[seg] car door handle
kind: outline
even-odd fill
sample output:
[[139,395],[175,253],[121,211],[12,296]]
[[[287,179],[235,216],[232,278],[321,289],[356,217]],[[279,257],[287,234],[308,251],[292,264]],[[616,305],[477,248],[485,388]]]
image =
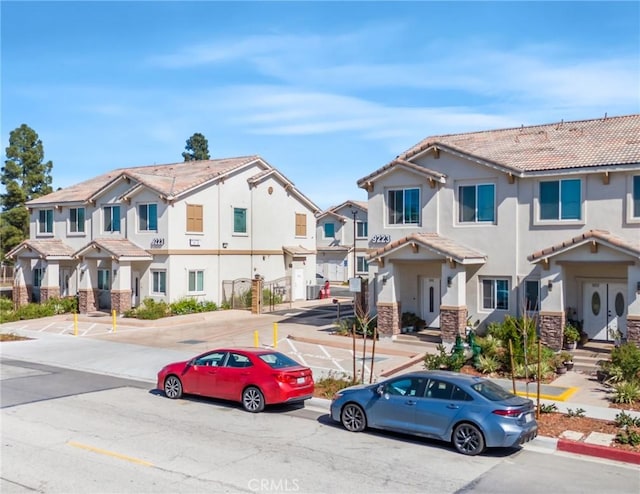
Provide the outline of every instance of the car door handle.
[[250,375],[250,372],[242,372],[241,375],[246,376]]
[[410,406],[412,406],[416,404],[416,401],[414,400],[408,400],[404,403]]
[[450,409],[458,409],[459,407],[458,405],[454,404],[451,404],[447,405],[447,408]]

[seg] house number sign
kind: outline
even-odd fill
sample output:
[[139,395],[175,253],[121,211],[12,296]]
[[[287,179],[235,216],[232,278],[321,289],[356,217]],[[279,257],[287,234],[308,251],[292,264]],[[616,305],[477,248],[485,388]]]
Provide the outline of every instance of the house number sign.
[[156,247],[160,247],[164,245],[165,239],[163,238],[155,238],[151,240],[151,247],[158,248]]
[[389,243],[391,239],[390,235],[388,234],[376,234],[371,237],[371,243]]

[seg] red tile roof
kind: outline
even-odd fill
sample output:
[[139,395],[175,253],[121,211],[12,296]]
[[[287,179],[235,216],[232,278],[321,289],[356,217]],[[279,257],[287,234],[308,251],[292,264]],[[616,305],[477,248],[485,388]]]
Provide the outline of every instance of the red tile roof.
[[542,125],[456,134],[430,136],[400,155],[395,160],[366,177],[358,181],[358,185],[362,187],[369,181],[394,166],[398,166],[404,161],[410,161],[423,152],[430,149],[436,149],[455,153],[520,174],[532,172],[623,165],[640,166],[640,114],[626,116],[608,117],[590,120],[560,122]]
[[21,250],[30,250],[34,251],[42,258],[48,259],[53,257],[71,259],[74,253],[73,249],[59,239],[35,239],[31,240],[25,240],[9,252],[7,253],[7,257],[12,258]]
[[373,259],[382,256],[407,245],[414,243],[419,244],[440,255],[444,258],[449,258],[462,264],[482,264],[486,261],[487,256],[475,250],[462,245],[450,239],[434,233],[415,233],[390,243],[381,248],[369,252],[368,258]]
[[73,254],[77,257],[82,256],[95,249],[98,250],[104,250],[111,256],[119,260],[122,258],[135,258],[138,260],[153,260],[152,254],[126,239],[100,238],[91,242]]
[[527,257],[530,262],[537,262],[541,260],[571,249],[592,241],[606,245],[629,254],[634,257],[640,258],[640,239],[636,238],[635,241],[628,241],[616,236],[605,230],[598,230],[592,229],[567,240],[544,249],[535,252]]

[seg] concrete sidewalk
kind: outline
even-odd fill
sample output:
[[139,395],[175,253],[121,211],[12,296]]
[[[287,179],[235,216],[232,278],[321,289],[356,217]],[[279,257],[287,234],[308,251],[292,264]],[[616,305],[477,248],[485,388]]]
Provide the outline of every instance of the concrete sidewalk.
[[[75,328],[73,316],[64,315],[41,319],[1,324],[0,332],[18,334],[32,339],[0,344],[0,355],[4,359],[14,359],[155,383],[157,371],[168,363],[187,359],[212,348],[228,346],[253,346],[257,335],[260,346],[273,347],[312,367],[317,378],[325,373],[348,374],[353,361],[353,342],[351,338],[335,335],[334,319],[328,306],[327,315],[308,320],[304,316],[310,306],[329,305],[332,301],[308,301],[274,314],[253,315],[245,311],[232,310],[175,317],[152,321],[146,321],[117,318],[115,333],[110,317],[79,317]],[[577,372],[569,372],[551,383],[541,385],[541,403],[555,404],[560,412],[582,409],[586,416],[612,421],[621,410],[608,407],[607,389],[590,376]],[[404,370],[421,370],[425,352],[436,350],[426,345],[402,341],[380,340],[375,345],[374,382]],[[365,351],[361,339],[356,341],[357,368],[360,373],[361,358],[365,357],[365,382],[371,373],[370,364],[373,342],[369,340]],[[517,381],[516,392],[536,400],[537,384]],[[583,445],[589,446],[589,438],[580,438],[577,452],[602,456],[602,451],[589,452],[584,450]],[[565,442],[542,438],[536,442],[560,449]],[[328,400],[313,399],[311,404],[328,410]],[[512,381],[496,380],[507,389],[512,389]],[[631,459],[622,460],[640,464],[640,453]],[[597,446],[613,439],[598,437]],[[640,412],[626,411],[630,415],[640,418]],[[609,458],[618,459],[614,450]],[[605,447],[605,452],[616,449]]]

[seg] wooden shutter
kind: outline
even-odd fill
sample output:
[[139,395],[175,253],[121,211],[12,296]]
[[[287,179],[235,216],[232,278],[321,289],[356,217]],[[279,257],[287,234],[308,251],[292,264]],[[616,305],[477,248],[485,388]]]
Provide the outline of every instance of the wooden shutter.
[[295,234],[296,236],[305,237],[307,233],[307,221],[306,214],[302,214],[296,213],[296,230]]
[[199,205],[187,204],[187,231],[192,232],[203,232],[203,206]]

